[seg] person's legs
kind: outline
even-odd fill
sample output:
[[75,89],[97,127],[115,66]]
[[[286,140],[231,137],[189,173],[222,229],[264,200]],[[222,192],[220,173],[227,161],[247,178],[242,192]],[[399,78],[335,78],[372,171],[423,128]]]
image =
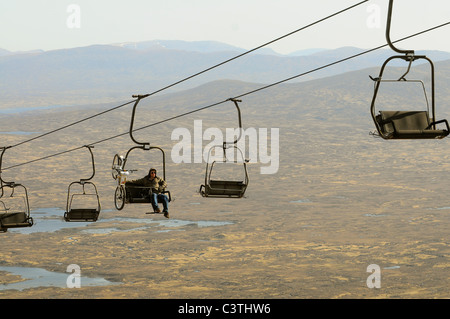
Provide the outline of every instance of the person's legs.
[[159,194],[158,197],[158,201],[160,201],[163,205],[163,212],[168,212],[168,198],[167,196],[163,194]]
[[168,206],[169,200],[168,202],[168,197],[164,194],[160,194],[158,195],[158,199],[163,205],[163,212],[165,217],[168,218],[169,218]]
[[156,212],[160,212],[158,204],[158,197],[156,193],[153,193],[149,196],[151,196],[151,203],[154,211]]

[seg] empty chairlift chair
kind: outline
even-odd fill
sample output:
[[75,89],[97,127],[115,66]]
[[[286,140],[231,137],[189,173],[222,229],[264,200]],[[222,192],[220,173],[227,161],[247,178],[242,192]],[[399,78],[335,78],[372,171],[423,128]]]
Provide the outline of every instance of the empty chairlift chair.
[[[93,172],[91,177],[87,179],[81,179],[78,181],[73,182],[69,185],[68,190],[66,209],[64,216],[64,220],[69,222],[72,221],[90,221],[94,222],[98,219],[101,209],[99,197],[96,185],[90,181],[95,175],[95,170],[94,157],[91,149],[94,146],[84,146],[87,147],[91,155]],[[70,190],[73,189],[74,185],[79,185],[83,192],[75,192]],[[93,199],[94,204],[88,206],[86,199],[88,198]],[[92,190],[90,192],[86,192],[86,187],[88,187]]]
[[[388,43],[394,51],[405,54],[389,57],[383,64],[378,77],[374,78],[370,77],[375,83],[374,92],[371,105],[371,113],[376,129],[375,135],[382,137],[384,139],[440,139],[446,137],[450,131],[447,120],[436,120],[435,101],[434,63],[424,55],[415,55],[413,50],[401,50],[396,48],[392,43],[389,36],[393,3],[393,0],[390,0],[389,4],[386,37]],[[380,110],[377,114],[376,107],[377,97],[381,83],[390,83],[388,82],[405,83],[416,82],[420,84],[424,94],[426,103],[426,110],[409,110],[392,108],[391,110]],[[431,104],[427,96],[425,85],[421,80],[407,80],[405,76],[409,73],[413,62],[418,60],[424,60],[429,63],[431,72]],[[405,73],[397,80],[383,80],[383,74],[388,63],[396,59],[404,61],[408,63],[408,67]]]
[[[10,228],[31,227],[33,224],[33,220],[30,216],[30,211],[29,207],[27,189],[23,185],[14,183],[7,183],[1,186],[2,190],[2,198],[0,198],[0,232],[6,232]],[[9,204],[13,198],[18,199],[17,202],[22,202],[22,205],[14,207]],[[4,188],[11,188],[11,193],[8,198],[3,198],[4,194]],[[22,188],[24,192],[20,195],[16,194],[17,188]]]
[[[232,99],[228,99],[234,102],[238,112],[238,116],[240,133],[237,139],[232,143],[223,142],[223,145],[218,145],[211,147],[208,153],[205,176],[205,183],[200,186],[199,192],[204,197],[240,198],[244,197],[248,184],[249,180],[246,161],[242,152],[236,145],[238,141],[242,136],[242,130],[241,115],[238,103],[241,100]],[[233,179],[224,179],[212,178],[212,171],[216,172],[218,163],[226,163],[226,165],[240,165],[242,168],[242,174],[239,178]],[[211,152],[216,148],[222,148],[223,154],[222,159],[219,161],[216,160],[210,163]],[[233,147],[241,157],[241,162],[236,159],[231,160],[227,159],[226,150],[231,147]]]
[[[28,198],[28,193],[26,187],[21,184],[18,184],[14,182],[5,182],[1,176],[1,166],[4,152],[8,147],[4,147],[0,156],[0,228],[0,232],[5,232],[10,228],[31,227],[33,224],[33,220],[30,216],[30,210]],[[10,190],[10,192],[7,196],[5,189]]]
[[[205,180],[205,184],[200,186],[200,194],[204,197],[219,197],[240,198],[244,196],[248,185],[248,174],[246,164],[246,160],[242,157],[242,162],[235,160],[231,161],[226,159],[226,147],[224,142],[223,155],[223,160],[219,161],[214,161],[209,165],[209,159],[206,167]],[[217,163],[223,163],[226,165],[242,165],[242,173],[239,179],[226,179],[212,178],[212,171],[216,172],[218,169]],[[213,148],[211,148],[209,154],[210,155]],[[236,147],[240,154],[241,151]]]

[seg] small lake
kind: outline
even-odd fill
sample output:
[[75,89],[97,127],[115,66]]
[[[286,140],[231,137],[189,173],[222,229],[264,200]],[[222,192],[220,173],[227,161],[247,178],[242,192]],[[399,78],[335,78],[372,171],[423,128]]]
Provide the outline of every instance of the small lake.
[[17,228],[11,228],[7,231],[13,233],[18,233],[27,234],[39,232],[52,232],[66,228],[71,228],[88,226],[91,222],[67,222],[63,219],[64,211],[58,208],[45,208],[41,209],[38,209],[31,211],[30,215],[33,219],[33,226],[29,227]]
[[0,131],[0,135],[30,135],[37,134],[40,132],[33,132],[17,131],[2,131],[1,133]]
[[44,106],[26,107],[22,107],[10,108],[0,109],[0,114],[14,114],[32,111],[48,110],[56,108],[68,107],[67,106],[59,105],[51,105],[49,106]]
[[[205,227],[213,227],[230,225],[234,222],[222,221],[217,221],[169,219],[164,218],[162,214],[158,214],[154,217],[142,218],[116,217],[108,218],[102,218],[102,213],[109,211],[107,210],[101,212],[99,218],[96,222],[67,222],[63,220],[64,210],[58,208],[44,208],[31,211],[34,222],[33,226],[21,228],[10,228],[7,233],[0,234],[0,236],[8,236],[8,232],[15,233],[29,234],[40,232],[53,232],[67,228],[78,228],[80,233],[93,234],[107,234],[117,232],[127,232],[137,230],[141,230],[154,229],[155,232],[184,231],[192,227],[200,228]],[[48,271],[41,268],[0,266],[0,271],[4,271],[21,277],[24,281],[8,284],[0,285],[0,291],[10,289],[19,290],[42,287],[51,287],[68,288],[67,281],[71,273],[60,273]],[[90,286],[102,286],[120,284],[108,281],[103,278],[95,278],[83,277],[81,272],[80,281],[80,288]],[[126,229],[122,229],[123,225],[126,225]],[[113,227],[111,227],[111,222],[113,222]],[[117,228],[114,224],[117,223]]]
[[70,285],[74,285],[75,280],[79,280],[79,288],[91,286],[99,286],[116,285],[121,283],[111,282],[102,278],[97,278],[83,277],[81,272],[79,275],[78,279],[69,278],[72,274],[72,272],[62,273],[54,272],[39,268],[23,267],[18,267],[0,266],[0,271],[4,271],[14,275],[20,276],[24,281],[0,285],[0,290],[7,290],[12,289],[21,291],[25,289],[33,288],[46,287],[71,288]]
[[312,202],[308,199],[297,199],[299,200],[294,200],[288,201],[291,203],[308,203]]
[[[204,227],[214,227],[230,225],[235,223],[227,221],[211,221],[199,220],[195,221],[191,220],[169,219],[164,218],[162,214],[152,215],[145,216],[155,216],[155,218],[133,218],[123,217],[105,218],[101,216],[109,210],[101,211],[99,218],[96,222],[66,222],[63,218],[64,214],[64,210],[57,208],[44,208],[31,211],[30,215],[33,219],[33,226],[20,228],[9,228],[7,232],[15,233],[28,234],[42,232],[53,232],[64,229],[71,228],[80,228],[80,232],[92,234],[104,234],[116,232],[127,232],[135,230],[154,228],[156,232],[181,231],[185,230],[192,226],[201,228]],[[126,223],[133,224],[137,226],[121,230],[119,227],[111,227],[109,222],[117,222],[118,225]],[[100,227],[98,226],[108,221],[110,226]]]
[[450,209],[450,207],[449,206],[446,206],[442,207],[430,208],[430,210],[446,210]]
[[234,224],[230,222],[212,221],[196,221],[163,219],[159,220],[144,219],[128,218],[112,218],[107,221],[113,221],[131,223],[147,224],[147,226],[140,226],[125,230],[118,229],[113,227],[107,228],[83,229],[82,232],[84,233],[97,234],[102,234],[116,232],[125,232],[144,229],[154,226],[154,227],[161,226],[164,228],[156,230],[156,232],[165,232],[177,230],[186,230],[181,227],[187,227],[191,226],[200,227],[213,227],[229,225]]

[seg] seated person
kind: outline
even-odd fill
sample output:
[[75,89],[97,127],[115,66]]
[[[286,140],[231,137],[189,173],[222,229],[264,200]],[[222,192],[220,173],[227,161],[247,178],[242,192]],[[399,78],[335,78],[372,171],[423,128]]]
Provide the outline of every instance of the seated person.
[[160,213],[161,211],[158,206],[158,202],[161,202],[163,205],[163,212],[165,217],[169,218],[168,206],[169,200],[167,196],[161,193],[166,189],[167,185],[163,178],[158,177],[156,174],[156,169],[152,168],[149,170],[149,174],[140,179],[131,181],[130,184],[147,187],[150,187],[149,194],[151,198],[151,202],[153,209],[155,213]]

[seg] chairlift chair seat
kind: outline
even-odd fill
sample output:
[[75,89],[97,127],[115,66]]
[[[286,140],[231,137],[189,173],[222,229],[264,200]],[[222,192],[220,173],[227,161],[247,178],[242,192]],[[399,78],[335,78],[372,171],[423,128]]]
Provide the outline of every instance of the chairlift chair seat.
[[[130,181],[125,185],[126,197],[126,203],[151,203],[151,197],[149,196],[151,188],[150,187],[138,186],[133,185]],[[168,197],[168,201],[171,202],[171,198],[170,193],[169,191],[163,191],[162,194],[164,194]],[[160,201],[158,200],[158,202],[162,202]]]
[[31,217],[25,212],[14,212],[12,213],[4,213],[0,214],[0,228],[1,230],[5,230],[9,228],[28,227],[32,226],[33,225],[33,221]]
[[202,189],[204,186],[204,191],[201,191],[202,196],[207,197],[235,197],[240,198],[244,195],[247,185],[247,184],[242,181],[213,180],[209,180],[209,184],[202,185]]
[[74,208],[69,211],[64,213],[64,217],[65,221],[97,221],[100,211],[96,209],[92,208]]
[[[446,120],[435,122],[430,118],[427,111],[379,111],[380,115],[377,115],[376,119],[384,136],[387,136],[391,139],[429,139],[442,138],[448,135],[450,131]],[[441,122],[445,123],[448,129],[433,129],[432,126]]]

